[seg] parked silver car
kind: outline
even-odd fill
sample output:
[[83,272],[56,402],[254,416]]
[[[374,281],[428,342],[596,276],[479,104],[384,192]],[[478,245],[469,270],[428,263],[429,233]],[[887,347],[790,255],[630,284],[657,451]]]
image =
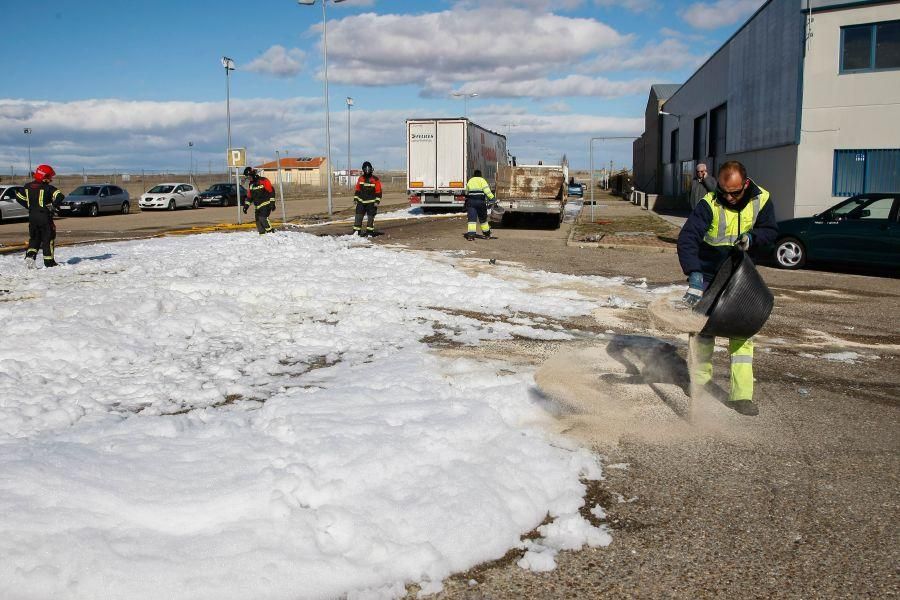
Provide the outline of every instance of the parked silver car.
[[73,215],[83,215],[96,216],[102,212],[109,212],[125,214],[130,213],[130,198],[127,191],[115,185],[110,184],[81,185],[68,194],[58,208],[58,214],[62,216]]
[[28,210],[16,200],[16,192],[22,192],[24,187],[15,185],[0,185],[0,222],[5,222],[8,220],[26,218],[28,217]]

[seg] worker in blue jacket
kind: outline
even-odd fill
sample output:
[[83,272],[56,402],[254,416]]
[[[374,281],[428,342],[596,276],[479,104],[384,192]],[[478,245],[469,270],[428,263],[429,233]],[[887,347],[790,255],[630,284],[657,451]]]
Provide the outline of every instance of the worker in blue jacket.
[[[764,246],[775,242],[778,231],[774,208],[768,192],[750,179],[743,164],[729,160],[718,169],[717,188],[704,196],[694,209],[680,232],[677,247],[681,268],[688,277],[688,289],[683,299],[691,307],[697,304],[717,271],[735,247],[746,252],[753,247]],[[731,390],[728,405],[742,415],[758,415],[758,409],[753,400],[753,339],[731,338],[728,343],[731,360]],[[713,373],[711,360],[714,348],[714,338],[697,334],[691,338],[692,360],[691,382],[702,387],[711,382]]]

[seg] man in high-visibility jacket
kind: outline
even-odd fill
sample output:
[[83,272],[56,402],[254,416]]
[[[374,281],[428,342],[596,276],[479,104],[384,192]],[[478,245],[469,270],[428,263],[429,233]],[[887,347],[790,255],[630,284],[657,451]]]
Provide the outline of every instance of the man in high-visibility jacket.
[[245,215],[251,204],[255,207],[255,221],[258,232],[261,236],[274,230],[268,218],[275,207],[275,195],[273,186],[267,178],[260,176],[256,170],[250,167],[246,167],[243,173],[249,180],[246,199],[243,203],[243,211]]
[[[736,161],[728,161],[719,168],[716,190],[705,195],[694,209],[680,232],[677,245],[679,260],[683,271],[688,277],[689,287],[683,300],[692,307],[698,302],[717,271],[735,247],[747,252],[751,247],[764,246],[775,242],[778,231],[774,208],[768,192],[748,178],[745,166]],[[753,339],[731,338],[728,343],[731,362],[731,386],[729,406],[741,414],[758,415],[758,409],[753,400]],[[695,334],[691,339],[691,380],[694,385],[705,386],[712,381],[713,370],[711,361],[714,348],[714,338]]]
[[24,186],[23,191],[16,193],[17,201],[28,209],[29,215],[29,241],[25,259],[27,268],[34,268],[37,254],[40,248],[43,253],[44,267],[54,267],[58,265],[54,257],[56,229],[53,217],[56,209],[65,197],[57,188],[50,184],[56,172],[50,165],[42,164],[35,169],[32,181]]
[[[377,208],[382,198],[382,186],[378,177],[374,175],[374,167],[369,161],[365,161],[362,166],[363,175],[359,177],[355,189],[354,200],[356,204],[354,227],[354,232],[362,237],[375,235],[374,219],[377,213]],[[367,217],[367,226],[363,229],[363,217]]]
[[487,181],[482,176],[482,172],[476,169],[466,185],[466,203],[468,220],[466,238],[469,242],[477,237],[477,222],[480,221],[483,238],[491,238],[491,230],[487,215],[487,203],[494,200],[494,196]]

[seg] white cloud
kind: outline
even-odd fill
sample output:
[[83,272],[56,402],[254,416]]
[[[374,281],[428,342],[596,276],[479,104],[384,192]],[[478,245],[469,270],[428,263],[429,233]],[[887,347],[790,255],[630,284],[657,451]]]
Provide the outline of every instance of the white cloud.
[[652,83],[650,79],[642,80],[616,81],[603,78],[594,78],[583,75],[570,75],[557,79],[541,78],[513,81],[499,81],[491,79],[468,81],[457,90],[462,93],[476,93],[480,95],[507,98],[593,97],[612,98],[647,92]]
[[669,38],[656,43],[649,44],[640,49],[632,48],[616,48],[601,54],[578,68],[582,71],[588,73],[617,72],[625,71],[666,72],[698,66],[705,60],[705,56],[692,53],[690,47],[683,41]]
[[545,110],[549,112],[562,113],[570,113],[572,110],[570,105],[565,102],[561,101],[548,104],[544,106]]
[[594,4],[598,6],[619,8],[623,8],[635,12],[645,12],[651,9],[658,7],[658,2],[655,0],[594,0]]
[[[440,12],[406,15],[368,13],[351,16],[329,23],[329,79],[336,82],[363,85],[386,85],[409,84],[420,86],[425,95],[442,95],[462,82],[493,81],[496,89],[569,71],[571,66],[602,50],[629,43],[631,38],[596,20],[538,13],[518,8],[503,8],[490,4],[474,10],[455,9]],[[499,93],[500,97],[529,94]],[[483,95],[493,95],[486,87]]]
[[708,35],[701,33],[692,33],[687,31],[679,30],[668,27],[662,27],[660,30],[660,35],[666,38],[673,38],[681,40],[685,40],[695,42],[700,42],[708,40]]
[[710,3],[700,2],[691,4],[680,13],[681,17],[689,24],[697,29],[710,30],[735,24],[750,16],[763,4],[765,0],[716,0]]
[[[0,99],[0,165],[14,165],[18,173],[24,172],[28,160],[22,126],[33,127],[32,154],[34,162],[48,162],[61,172],[100,171],[138,172],[145,169],[186,172],[189,159],[188,140],[194,141],[193,156],[202,169],[208,162],[220,169],[225,154],[225,102],[141,101],[98,99],[64,102]],[[252,161],[272,160],[275,149],[286,150],[293,156],[324,155],[324,117],[320,107],[321,98],[232,100],[232,126],[234,145],[247,147]],[[587,161],[582,150],[588,137],[602,135],[636,135],[642,130],[643,118],[625,118],[578,114],[536,115],[502,104],[478,106],[477,123],[497,131],[511,130],[511,147],[522,156],[540,152],[549,157],[555,152],[568,153],[574,163]],[[352,114],[353,163],[371,160],[381,170],[402,168],[405,163],[405,119],[434,116],[431,109],[400,108],[375,111],[359,109]],[[333,136],[333,158],[337,167],[344,167],[346,151],[342,135]],[[332,133],[343,130],[347,122],[332,111]]]
[[245,66],[241,70],[266,74],[281,78],[287,78],[295,76],[303,70],[306,54],[298,48],[287,49],[280,45],[273,45],[268,50]]

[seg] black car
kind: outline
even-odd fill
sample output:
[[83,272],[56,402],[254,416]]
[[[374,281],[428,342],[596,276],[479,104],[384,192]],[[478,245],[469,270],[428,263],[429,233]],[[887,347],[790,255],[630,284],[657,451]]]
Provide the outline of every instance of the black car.
[[[235,184],[231,183],[217,183],[212,185],[207,189],[199,194],[198,198],[200,205],[227,206],[232,206],[236,205],[238,201],[235,195]],[[241,185],[240,192],[242,198],[246,196],[246,189]]]
[[797,218],[779,222],[779,236],[774,249],[774,257],[779,267],[789,269],[802,268],[807,261],[829,261],[895,268],[900,268],[900,193],[868,193],[851,197],[812,217]]

